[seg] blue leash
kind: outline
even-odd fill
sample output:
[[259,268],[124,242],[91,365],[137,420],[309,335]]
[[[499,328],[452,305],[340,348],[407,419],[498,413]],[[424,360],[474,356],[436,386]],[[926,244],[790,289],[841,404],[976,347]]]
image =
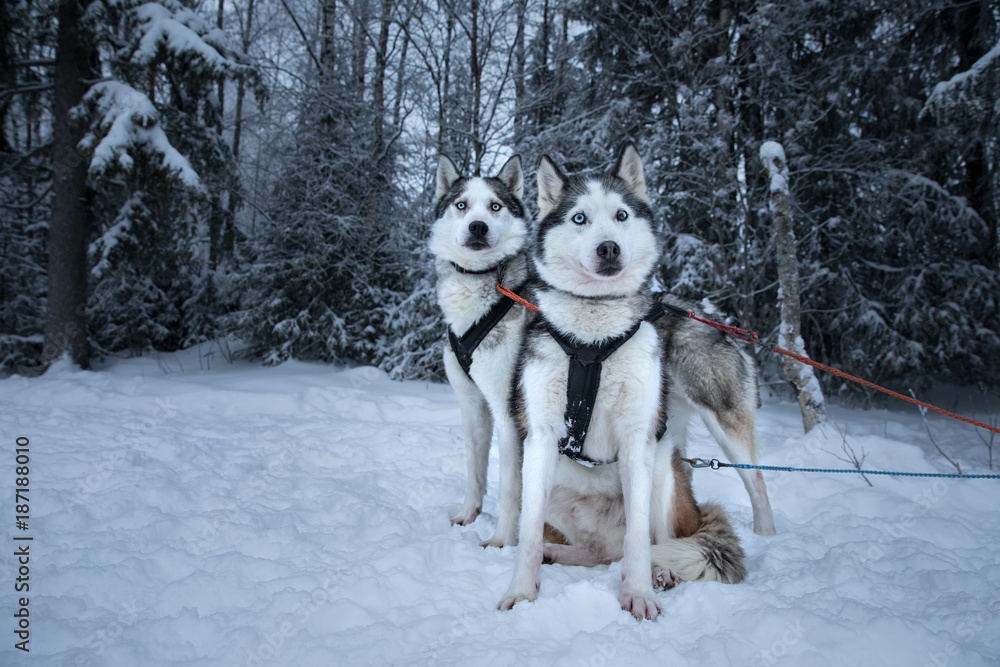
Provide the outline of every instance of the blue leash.
[[771,471],[829,473],[850,473],[866,475],[882,475],[939,478],[972,479],[1000,479],[1000,474],[958,474],[899,472],[870,470],[842,469],[800,468],[728,463],[713,459],[709,461],[700,458],[688,459],[681,459],[689,464],[694,468],[711,468],[715,470],[725,467]]

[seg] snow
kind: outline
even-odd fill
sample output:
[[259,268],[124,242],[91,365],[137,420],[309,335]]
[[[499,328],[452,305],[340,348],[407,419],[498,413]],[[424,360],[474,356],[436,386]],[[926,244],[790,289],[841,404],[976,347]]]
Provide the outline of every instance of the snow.
[[135,9],[136,16],[141,24],[142,37],[131,57],[132,64],[149,65],[158,61],[160,48],[166,48],[175,59],[189,61],[193,58],[199,59],[204,67],[219,77],[239,68],[221,52],[228,54],[234,51],[226,33],[212,26],[196,12],[186,8],[176,1],[144,3]]
[[789,192],[788,179],[789,175],[782,145],[774,141],[764,141],[760,147],[759,156],[770,177],[770,192],[781,192],[787,196]]
[[[1000,653],[1000,482],[875,477],[871,488],[857,475],[766,474],[779,534],[768,539],[752,534],[750,502],[734,470],[695,471],[696,495],[727,506],[744,543],[750,577],[740,585],[686,583],[659,595],[665,614],[656,622],[639,623],[617,607],[620,565],[590,568],[544,565],[540,598],[503,613],[495,610],[513,570],[513,550],[481,549],[497,522],[497,448],[493,448],[485,512],[472,527],[452,527],[448,520],[464,497],[465,465],[458,406],[450,387],[418,382],[396,383],[374,368],[340,369],[291,361],[274,368],[226,364],[204,349],[150,358],[111,361],[95,372],[80,372],[61,362],[41,379],[13,377],[0,381],[5,556],[0,562],[5,583],[13,579],[14,438],[30,437],[30,531],[31,541],[30,656],[12,648],[15,595],[9,582],[2,587],[2,665],[590,665],[623,664],[718,665],[996,665]],[[828,408],[854,450],[867,453],[866,468],[948,472],[929,443],[921,415],[905,404],[893,412]],[[827,425],[802,436],[798,406],[766,396],[759,414],[764,464],[842,468],[841,433]],[[970,426],[928,415],[935,439],[961,461],[966,472],[985,472],[985,450]],[[691,429],[690,456],[723,458],[700,422]]]
[[94,105],[97,110],[97,128],[103,136],[98,143],[96,133],[88,133],[81,141],[81,149],[86,150],[94,147],[89,171],[92,177],[98,177],[105,172],[113,172],[119,169],[130,170],[134,162],[130,152],[141,150],[148,150],[161,157],[161,163],[164,168],[176,174],[187,187],[201,189],[199,177],[186,158],[173,147],[159,122],[159,112],[145,94],[124,83],[116,81],[104,81],[93,85],[85,97],[85,103]]
[[995,63],[1000,57],[1000,41],[981,57],[967,70],[954,75],[948,80],[937,83],[932,91],[921,112],[921,117],[929,110],[949,106],[948,98],[961,98],[970,85],[978,79],[982,73]]

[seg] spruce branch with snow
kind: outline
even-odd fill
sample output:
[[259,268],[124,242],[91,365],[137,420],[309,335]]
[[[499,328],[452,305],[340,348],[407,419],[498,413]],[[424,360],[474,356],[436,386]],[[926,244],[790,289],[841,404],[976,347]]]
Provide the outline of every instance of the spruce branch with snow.
[[242,197],[234,157],[221,131],[219,82],[242,80],[254,87],[261,83],[258,68],[227,34],[202,17],[195,8],[178,0],[147,1],[117,0],[95,4],[90,15],[104,48],[106,80],[93,84],[76,114],[88,129],[78,148],[90,156],[89,175],[96,192],[94,211],[99,233],[90,246],[93,286],[90,297],[91,335],[100,350],[139,353],[147,349],[172,349],[217,336],[215,319],[225,307],[218,297],[217,268],[234,254],[230,199]]

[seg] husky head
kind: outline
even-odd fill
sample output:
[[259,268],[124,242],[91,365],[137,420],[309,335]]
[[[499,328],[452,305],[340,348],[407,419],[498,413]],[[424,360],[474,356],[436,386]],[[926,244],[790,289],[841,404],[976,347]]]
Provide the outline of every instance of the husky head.
[[547,155],[541,158],[538,170],[539,205],[541,220],[537,227],[534,248],[534,263],[540,277],[551,286],[580,296],[595,297],[627,295],[637,292],[647,281],[659,256],[659,244],[653,229],[652,213],[647,195],[642,164],[635,145],[628,141],[620,150],[612,172],[599,178],[566,177]]
[[435,255],[470,270],[484,270],[522,251],[527,233],[527,223],[522,203],[523,189],[523,176],[520,157],[515,155],[506,162],[497,176],[492,178],[462,177],[450,158],[441,155],[436,178],[436,220],[432,229],[430,248]]

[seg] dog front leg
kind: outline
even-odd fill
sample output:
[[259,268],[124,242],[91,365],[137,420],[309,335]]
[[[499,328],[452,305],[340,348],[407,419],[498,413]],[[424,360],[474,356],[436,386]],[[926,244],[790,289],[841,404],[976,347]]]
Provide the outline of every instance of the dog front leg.
[[468,386],[457,391],[460,405],[464,441],[466,448],[467,472],[467,488],[464,503],[458,514],[451,518],[451,524],[466,525],[473,523],[481,512],[483,500],[486,491],[488,459],[493,422],[491,413],[485,399],[476,387],[469,381]]
[[622,575],[622,587],[619,600],[623,609],[628,611],[638,620],[657,618],[662,610],[653,590],[651,577],[650,518],[650,509],[655,448],[656,444],[653,438],[634,438],[624,458],[619,464],[625,505],[626,531],[623,548]]
[[522,443],[516,426],[511,415],[505,415],[498,426],[498,434],[500,466],[499,475],[499,515],[497,528],[493,537],[480,545],[486,547],[491,546],[495,547],[514,546],[518,543],[517,535],[520,510],[522,475]]
[[521,600],[532,601],[536,599],[540,588],[540,570],[543,558],[543,536],[547,504],[558,459],[558,443],[553,437],[541,437],[535,432],[525,442],[522,469],[522,499],[518,547],[516,556],[514,573],[507,592],[498,605],[499,610],[508,610]]

